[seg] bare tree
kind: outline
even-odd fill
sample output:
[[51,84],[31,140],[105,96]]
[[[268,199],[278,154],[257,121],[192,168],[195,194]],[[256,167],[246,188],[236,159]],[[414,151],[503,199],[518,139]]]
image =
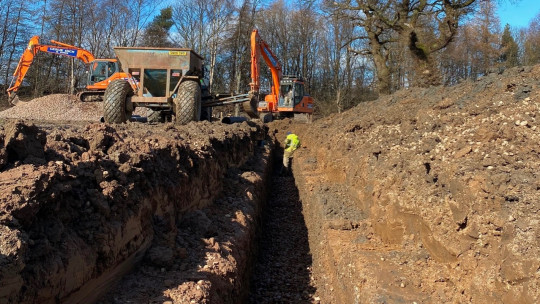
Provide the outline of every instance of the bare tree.
[[540,63],[540,14],[538,14],[530,23],[528,28],[522,30],[521,37],[523,48],[523,63],[526,65],[531,65]]
[[353,4],[351,0],[333,1],[336,11],[346,14],[365,30],[367,37],[357,37],[368,39],[371,47],[370,51],[376,66],[379,80],[382,84],[379,89],[382,93],[389,92],[388,85],[389,72],[387,68],[388,56],[381,51],[394,38],[398,37],[403,45],[407,47],[411,57],[414,61],[414,71],[412,75],[412,85],[423,86],[436,85],[441,83],[441,75],[433,55],[448,46],[456,34],[459,22],[464,16],[470,13],[477,0],[423,0],[419,1],[405,0],[390,0],[386,1],[368,0],[358,0]]
[[233,2],[230,0],[210,0],[206,8],[206,14],[208,18],[209,30],[207,44],[208,42],[209,71],[209,85],[212,90],[216,68],[218,53],[220,51],[220,47],[227,38],[222,31],[229,24],[233,11]]
[[255,25],[255,14],[260,1],[256,0],[254,1],[248,0],[244,0],[241,5],[241,6],[236,9],[236,18],[232,18],[232,23],[230,27],[231,36],[227,44],[231,54],[230,66],[231,76],[229,80],[229,87],[231,91],[237,92],[241,91],[242,86],[247,87],[250,81],[247,72],[251,69],[249,68],[250,54],[250,35]]
[[175,40],[179,45],[193,49],[206,59],[208,64],[208,78],[211,90],[213,89],[215,80],[218,58],[222,46],[227,39],[229,34],[226,30],[231,22],[234,11],[234,2],[231,0],[196,0],[194,1],[182,0],[177,3],[173,10],[173,18],[178,34]]

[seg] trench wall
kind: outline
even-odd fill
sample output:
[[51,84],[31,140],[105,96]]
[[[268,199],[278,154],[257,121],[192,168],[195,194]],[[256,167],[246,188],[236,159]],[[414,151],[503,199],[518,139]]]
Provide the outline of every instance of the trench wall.
[[[204,123],[189,125],[181,129],[171,125],[140,128],[129,126],[110,126],[99,124],[76,128],[41,128],[18,122],[4,125],[0,132],[0,303],[88,303],[96,300],[100,294],[96,292],[122,276],[140,261],[150,246],[170,249],[150,261],[158,266],[167,267],[181,254],[175,242],[179,223],[185,213],[208,206],[222,190],[224,177],[229,168],[241,166],[254,157],[259,140],[265,138],[265,130],[261,125],[245,123],[227,126]],[[250,187],[250,197],[260,201],[266,167],[265,152],[258,172],[260,176]],[[247,236],[246,246],[252,245]]]
[[[504,92],[504,83],[498,85],[499,95],[491,99],[482,98],[483,90],[472,98],[463,87],[450,88],[450,94],[443,88],[404,90],[379,101],[365,104],[342,114],[328,117],[315,122],[310,126],[281,123],[279,138],[289,129],[298,134],[303,146],[295,155],[293,167],[305,214],[314,262],[314,274],[318,281],[318,290],[329,303],[466,303],[535,303],[539,301],[540,267],[538,240],[538,184],[537,119],[538,94],[526,98]],[[472,83],[473,89],[483,88],[484,83]]]

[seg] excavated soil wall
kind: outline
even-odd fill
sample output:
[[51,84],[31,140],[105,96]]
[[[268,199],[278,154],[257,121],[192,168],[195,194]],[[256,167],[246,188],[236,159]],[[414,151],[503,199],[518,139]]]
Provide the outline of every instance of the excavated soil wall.
[[[168,124],[156,126],[136,124],[117,126],[94,124],[83,127],[36,126],[18,122],[7,122],[0,130],[0,303],[90,303],[99,299],[110,286],[144,258],[145,264],[162,273],[171,269],[191,273],[185,267],[193,267],[191,277],[183,277],[180,283],[159,281],[170,288],[167,299],[194,301],[200,303],[222,301],[243,296],[245,277],[257,219],[264,196],[264,184],[268,169],[270,148],[260,144],[266,133],[262,125],[247,123],[231,125],[200,123],[179,127]],[[217,223],[196,230],[202,223],[194,214],[203,214],[214,200],[222,201],[220,221],[226,220],[236,228],[225,233]],[[189,248],[190,243],[210,249],[214,256],[213,260]],[[238,190],[226,198],[220,197],[231,187]],[[248,166],[235,179],[231,171]],[[224,245],[214,239],[221,233],[225,234]],[[179,261],[192,261],[179,267]],[[208,222],[209,215],[201,217]],[[199,239],[190,240],[190,234]],[[236,181],[233,187],[228,180]],[[163,289],[157,294],[163,297]]]
[[303,147],[296,153],[293,166],[308,229],[318,291],[323,303],[537,303],[540,299],[539,191],[540,187],[539,113],[540,107],[540,67],[516,68],[500,74],[491,74],[475,82],[466,82],[451,88],[408,89],[321,120],[309,126],[294,124],[287,121],[273,123],[280,140],[288,130],[299,135]]

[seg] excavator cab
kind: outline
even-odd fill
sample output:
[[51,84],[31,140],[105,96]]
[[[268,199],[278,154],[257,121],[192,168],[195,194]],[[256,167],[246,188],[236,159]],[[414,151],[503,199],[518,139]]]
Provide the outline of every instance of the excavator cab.
[[100,101],[106,89],[111,82],[116,79],[127,79],[128,75],[120,71],[119,61],[116,59],[95,59],[88,64],[87,76],[87,83],[85,89],[77,94],[78,98],[82,101]]
[[301,102],[304,96],[304,84],[302,81],[295,77],[288,76],[284,76],[280,82],[280,95],[278,105],[280,107],[289,108],[293,108]]
[[111,59],[107,59],[103,60],[96,60],[92,62],[89,66],[89,74],[88,85],[93,85],[97,83],[105,80],[111,77],[114,73],[119,72],[118,61]]

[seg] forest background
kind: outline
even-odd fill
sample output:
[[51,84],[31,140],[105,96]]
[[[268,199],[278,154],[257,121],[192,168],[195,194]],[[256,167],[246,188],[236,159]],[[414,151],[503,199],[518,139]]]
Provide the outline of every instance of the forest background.
[[[48,44],[51,39],[88,49],[97,58],[115,58],[113,46],[146,46],[191,48],[205,58],[207,78],[213,93],[247,93],[250,80],[250,34],[255,27],[280,60],[285,74],[301,76],[305,80],[307,91],[316,99],[316,111],[322,115],[343,111],[362,102],[412,86],[453,85],[461,81],[474,80],[492,72],[499,73],[508,68],[540,63],[540,13],[524,27],[501,26],[497,11],[497,5],[515,5],[520,0],[311,0],[295,1],[273,0],[66,0],[0,0],[0,85],[9,85],[20,56],[32,36],[39,35],[41,44]],[[21,93],[32,98],[52,93],[67,93],[85,85],[85,69],[82,63],[74,59],[48,54],[39,54],[30,70]],[[269,88],[269,69],[263,69],[263,87]]]

